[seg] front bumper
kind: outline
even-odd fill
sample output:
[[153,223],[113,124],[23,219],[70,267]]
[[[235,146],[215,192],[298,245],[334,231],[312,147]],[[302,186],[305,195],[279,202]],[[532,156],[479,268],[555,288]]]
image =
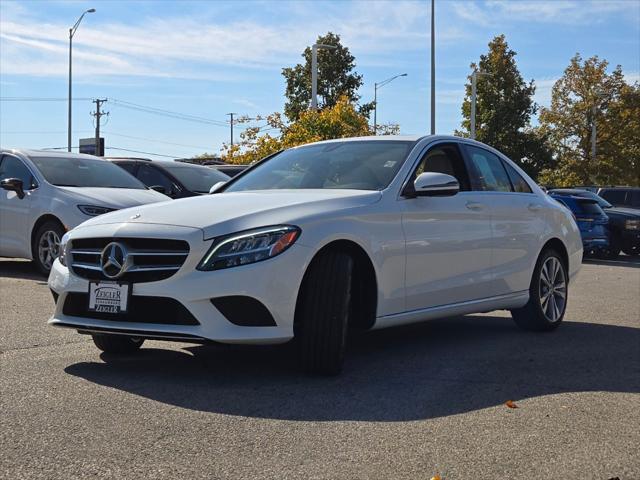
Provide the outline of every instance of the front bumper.
[[[71,293],[88,293],[89,281],[76,275],[56,259],[49,277],[49,287],[58,297],[54,314],[49,321],[51,325],[70,328],[89,333],[111,333],[172,340],[199,341],[212,341],[224,343],[263,344],[283,343],[293,338],[293,325],[298,289],[312,253],[309,248],[296,243],[281,255],[262,262],[209,272],[199,271],[195,268],[210,246],[212,241],[202,241],[201,233],[196,238],[192,235],[181,238],[189,241],[191,249],[186,261],[177,273],[164,280],[131,284],[131,297],[164,297],[176,300],[198,321],[198,325],[171,324],[171,318],[159,318],[156,324],[153,318],[129,319],[123,321],[92,317],[87,312],[80,317],[64,314],[64,305]],[[262,303],[273,317],[276,326],[241,326],[233,323],[212,304],[211,299],[238,295],[250,297]]]

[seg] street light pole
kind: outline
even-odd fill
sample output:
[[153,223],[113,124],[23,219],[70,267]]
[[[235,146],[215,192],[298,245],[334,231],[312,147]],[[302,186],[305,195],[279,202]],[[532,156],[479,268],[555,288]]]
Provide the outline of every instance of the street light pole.
[[317,88],[318,76],[317,53],[317,49],[336,50],[337,46],[322,44],[313,44],[312,49],[312,66],[311,64],[312,72],[312,90],[311,107],[313,110],[317,110]]
[[68,92],[68,152],[71,152],[72,134],[72,41],[73,37],[81,22],[84,16],[88,13],[94,13],[95,9],[91,8],[82,13],[82,14],[72,28],[69,29],[69,69]]
[[435,0],[432,0],[431,3],[431,134],[435,136],[435,17]]
[[475,68],[471,76],[472,84],[471,100],[470,123],[470,138],[475,140],[476,136],[476,115],[477,93],[477,79],[478,75],[490,75],[486,72],[481,72],[476,69]]
[[402,77],[406,77],[408,73],[402,73],[404,74],[399,74],[389,78],[383,81],[378,83],[374,83],[374,135],[377,135],[377,90],[382,87],[390,83],[397,78]]

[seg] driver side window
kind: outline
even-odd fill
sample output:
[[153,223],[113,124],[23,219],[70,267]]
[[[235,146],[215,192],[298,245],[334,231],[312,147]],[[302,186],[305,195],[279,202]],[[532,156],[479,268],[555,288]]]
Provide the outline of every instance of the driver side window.
[[33,189],[37,187],[37,183],[31,172],[19,158],[9,155],[5,155],[0,162],[0,181],[9,178],[16,178],[21,180],[23,184],[24,191]]
[[427,172],[434,172],[447,174],[456,178],[460,186],[460,191],[470,191],[470,184],[466,166],[458,148],[455,144],[439,144],[429,150],[422,159],[413,177],[413,180],[422,173]]

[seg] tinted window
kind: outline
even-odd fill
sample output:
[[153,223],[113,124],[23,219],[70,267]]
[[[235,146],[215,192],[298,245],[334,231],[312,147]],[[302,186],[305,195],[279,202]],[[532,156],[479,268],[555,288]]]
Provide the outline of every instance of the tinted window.
[[632,192],[632,196],[631,205],[636,208],[640,208],[640,190],[635,190],[633,191]]
[[477,184],[474,189],[489,191],[495,191],[512,192],[511,184],[501,160],[495,155],[483,149],[471,146],[466,146],[468,152],[477,175]]
[[170,178],[158,169],[148,165],[144,164],[139,167],[137,178],[149,187],[156,186],[162,186],[164,189],[166,194],[174,193],[174,185]]
[[311,145],[290,149],[278,154],[259,164],[225,188],[226,192],[254,190],[283,189],[340,189],[381,190],[387,187],[397,173],[415,142],[378,140],[376,141],[345,141]]
[[502,162],[505,168],[513,186],[514,192],[527,193],[532,193],[532,191],[528,184],[522,176],[510,165],[506,162]]
[[114,163],[128,172],[133,175],[135,171],[136,164],[133,162],[114,162]]
[[212,186],[221,181],[225,182],[229,180],[228,176],[216,170],[205,167],[178,164],[176,165],[169,164],[162,167],[167,170],[189,190],[194,192],[203,193],[208,193]]
[[623,190],[610,190],[606,191],[603,191],[600,195],[612,204],[615,205],[624,205],[626,192]]
[[578,209],[578,213],[593,215],[604,215],[604,213],[600,206],[595,201],[587,200],[579,200],[576,202]]
[[81,157],[50,157],[32,156],[31,160],[37,167],[49,183],[59,186],[90,187],[99,187],[141,189],[146,188],[141,183],[122,169],[108,161]]
[[461,191],[466,191],[470,190],[470,185],[468,176],[464,162],[456,145],[438,145],[428,151],[418,167],[415,174],[414,178],[425,172],[434,172],[447,174],[456,178],[459,182]]
[[0,181],[9,178],[17,178],[22,181],[24,190],[29,190],[36,187],[36,183],[30,171],[22,161],[16,157],[5,155],[0,164]]

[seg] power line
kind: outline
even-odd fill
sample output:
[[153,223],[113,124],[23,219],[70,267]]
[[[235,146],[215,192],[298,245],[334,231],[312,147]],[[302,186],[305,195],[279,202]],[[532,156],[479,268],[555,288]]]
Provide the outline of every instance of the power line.
[[[68,101],[68,98],[56,97],[0,97],[0,101],[31,101],[38,102],[59,101]],[[82,101],[88,101],[93,99],[88,97],[74,97],[73,100]]]
[[137,153],[156,156],[169,158],[173,159],[181,157],[179,156],[173,156],[143,151],[128,149],[116,147],[105,147],[105,149],[110,150],[126,151],[127,152]]
[[211,146],[207,147],[202,146],[192,145],[177,143],[154,139],[142,137],[128,135],[117,133],[110,131],[102,130],[107,134],[116,136],[126,138],[141,140],[147,141],[155,143],[160,143],[170,145],[179,146],[197,149],[204,150],[212,148]]
[[228,126],[227,122],[212,119],[189,114],[185,114],[168,110],[143,105],[116,99],[110,99],[111,103],[114,105],[133,110],[172,118],[199,123],[207,124],[224,127]]

